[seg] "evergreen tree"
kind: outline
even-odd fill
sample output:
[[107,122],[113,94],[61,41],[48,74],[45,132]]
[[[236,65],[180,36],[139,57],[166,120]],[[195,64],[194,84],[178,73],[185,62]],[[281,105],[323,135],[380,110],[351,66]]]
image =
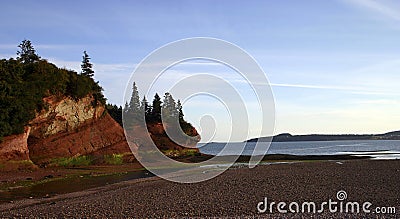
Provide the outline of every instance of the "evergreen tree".
[[146,111],[145,109],[145,113],[146,119],[149,119],[151,117],[152,113],[152,106],[150,105],[148,105]]
[[17,52],[17,56],[18,54],[17,60],[21,61],[21,62],[26,64],[35,62],[40,60],[40,56],[37,55],[35,50],[33,46],[32,45],[30,40],[23,40],[19,46],[17,46],[21,49],[18,51]]
[[138,113],[140,109],[140,99],[138,89],[135,82],[134,81],[132,91],[132,95],[129,104],[129,111],[134,113]]
[[156,93],[153,100],[152,107],[151,116],[155,121],[160,122],[161,120],[161,107],[162,103],[161,99],[157,93]]
[[89,56],[86,51],[84,51],[83,60],[82,59],[81,70],[82,68],[81,74],[90,78],[93,78],[94,74],[94,70],[92,69],[93,65],[90,61],[91,58]]
[[144,113],[146,119],[148,118],[149,114],[148,115],[150,107],[145,96],[144,96],[141,102],[140,109],[140,111]]
[[124,107],[123,110],[124,113],[128,113],[129,111],[129,106],[128,102],[126,102]]
[[178,117],[178,113],[175,101],[170,93],[166,92],[168,93],[165,93],[162,107],[163,115],[163,119],[164,117],[167,121],[171,121],[174,119]]
[[179,99],[178,100],[176,106],[178,113],[179,121],[180,123],[184,122],[184,118],[183,118],[184,116],[182,108],[182,105]]
[[122,108],[120,105],[119,107],[116,105],[111,104],[107,104],[106,107],[107,110],[111,117],[122,126],[123,126],[122,121]]
[[[94,99],[93,103],[105,103],[105,99],[103,95],[101,86],[91,78],[63,68],[59,68],[55,65],[38,57],[29,40],[24,40],[18,47],[22,50],[17,53],[21,56],[16,60],[12,58],[7,60],[2,58],[0,61],[0,137],[9,135],[22,133],[26,125],[35,117],[36,113],[47,107],[43,98],[53,95],[62,96],[68,96],[76,100],[85,97],[89,95],[93,95]],[[121,109],[114,107],[117,112]]]

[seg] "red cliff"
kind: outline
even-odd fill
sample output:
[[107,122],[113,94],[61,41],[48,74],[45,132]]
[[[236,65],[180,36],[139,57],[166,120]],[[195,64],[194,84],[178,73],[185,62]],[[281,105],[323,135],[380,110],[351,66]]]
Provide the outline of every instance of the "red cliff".
[[92,106],[93,97],[87,97],[76,101],[68,97],[61,97],[51,96],[44,99],[45,104],[47,105],[46,110],[43,110],[29,123],[24,134],[9,136],[5,137],[0,145],[0,157],[1,161],[16,160],[31,160],[36,164],[43,166],[49,163],[55,158],[70,157],[92,154],[111,154],[130,153],[131,151],[125,139],[122,127],[110,117],[103,106],[99,105],[95,107]]
[[29,160],[29,151],[27,143],[27,140],[30,133],[30,127],[26,127],[23,134],[7,136],[3,138],[1,143],[0,144],[0,161],[4,161],[4,162],[13,160],[14,161],[25,160]]

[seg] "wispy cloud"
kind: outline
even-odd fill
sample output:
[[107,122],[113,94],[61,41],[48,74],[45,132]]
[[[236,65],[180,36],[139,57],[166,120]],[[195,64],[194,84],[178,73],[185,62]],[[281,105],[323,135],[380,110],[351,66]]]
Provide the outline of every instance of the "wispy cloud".
[[399,10],[398,6],[396,10],[395,4],[396,2],[385,1],[367,0],[351,0],[349,1],[355,5],[368,9],[375,12],[380,13],[380,14],[395,20],[400,21],[400,8]]
[[301,84],[297,84],[279,83],[270,83],[271,86],[282,87],[287,87],[302,88],[319,89],[339,90],[346,90],[355,91],[355,89],[354,88],[339,86],[318,85]]
[[289,87],[296,88],[317,89],[334,90],[343,91],[347,91],[350,93],[356,94],[375,95],[380,95],[399,96],[400,94],[400,93],[392,92],[383,92],[379,91],[367,90],[362,88],[358,88],[353,86],[352,87],[342,86],[319,85],[299,84],[276,83],[270,83],[271,86],[276,87]]
[[[80,49],[85,47],[85,45],[77,45],[59,44],[37,44],[39,45],[34,45],[36,49],[54,50],[58,50],[73,49]],[[16,47],[15,45],[14,47]]]

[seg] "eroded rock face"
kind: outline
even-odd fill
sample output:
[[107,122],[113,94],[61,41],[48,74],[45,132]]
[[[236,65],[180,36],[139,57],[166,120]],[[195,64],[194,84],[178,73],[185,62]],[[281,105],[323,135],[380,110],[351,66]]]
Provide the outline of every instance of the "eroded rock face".
[[142,133],[135,131],[134,139],[130,139],[131,142],[138,142],[131,144],[131,149],[126,140],[123,129],[106,111],[103,105],[92,106],[93,97],[87,97],[76,101],[68,97],[60,97],[52,96],[44,99],[47,108],[38,114],[29,124],[23,134],[10,136],[5,137],[0,145],[0,161],[15,160],[30,160],[40,166],[45,166],[58,158],[65,158],[83,155],[88,155],[101,156],[107,154],[122,154],[131,153],[138,150],[138,145],[148,134],[160,150],[182,150],[186,148],[193,148],[198,151],[195,147],[200,138],[195,128],[190,129],[188,134],[194,137],[187,137],[183,138],[182,144],[178,144],[170,139],[166,133],[161,123],[152,123],[147,125],[147,128],[143,128]]
[[123,131],[119,124],[112,119],[109,114],[106,114],[98,119],[86,122],[73,131],[63,132],[59,132],[58,134],[50,135],[45,138],[40,138],[30,137],[28,143],[31,160],[35,163],[40,165],[44,165],[56,158],[69,157],[99,153],[104,154],[112,154],[129,153],[130,150],[125,138]]
[[113,154],[130,153],[131,151],[125,139],[124,132],[121,126],[111,118],[102,105],[92,106],[93,97],[86,97],[76,101],[68,97],[61,97],[51,96],[44,99],[47,108],[38,114],[29,124],[23,134],[4,137],[3,141],[0,145],[0,161],[15,160],[30,160],[39,165],[44,166],[56,158],[69,157],[92,154]]
[[153,141],[157,146],[159,149],[164,150],[181,150],[186,148],[190,148],[198,151],[199,153],[199,149],[195,147],[200,140],[200,136],[195,128],[190,129],[189,133],[188,134],[193,137],[184,136],[179,142],[175,142],[169,138],[166,132],[162,123],[150,123],[152,124],[147,124],[147,129]]
[[27,143],[27,140],[30,133],[31,128],[27,127],[22,134],[8,136],[3,138],[2,142],[0,144],[0,161],[4,162],[6,161],[15,160],[29,160],[29,151]]
[[35,164],[44,165],[56,158],[71,157],[98,153],[109,154],[129,153],[130,149],[126,141],[122,127],[112,119],[103,106],[99,105],[94,108],[92,104],[93,98],[86,97],[76,101],[70,98],[59,98],[52,96],[43,100],[48,106],[48,110],[43,110],[35,119],[30,122],[32,128],[28,140],[28,145],[30,158]]
[[44,138],[48,136],[57,134],[65,132],[72,132],[80,126],[90,121],[98,119],[105,111],[104,107],[100,105],[93,107],[92,104],[93,98],[89,97],[86,97],[76,101],[71,98],[67,97],[62,98],[54,96],[51,96],[44,99],[44,101],[49,109],[43,110],[28,124],[32,127],[30,135],[36,138]]

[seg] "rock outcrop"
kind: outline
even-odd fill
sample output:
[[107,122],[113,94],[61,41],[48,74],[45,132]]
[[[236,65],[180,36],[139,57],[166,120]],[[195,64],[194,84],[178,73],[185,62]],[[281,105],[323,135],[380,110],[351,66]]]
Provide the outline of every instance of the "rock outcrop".
[[0,145],[0,158],[2,161],[9,160],[19,160],[24,159],[33,161],[36,165],[44,166],[56,158],[71,157],[92,154],[111,154],[130,153],[131,151],[126,141],[122,127],[110,117],[102,105],[93,106],[93,98],[89,96],[76,101],[74,99],[67,97],[50,96],[43,99],[47,109],[41,111],[34,119],[30,121],[23,134],[10,136],[5,137]]
[[30,133],[31,128],[30,127],[26,127],[24,131],[24,133],[16,135],[7,136],[3,138],[1,143],[0,144],[0,161],[1,161],[5,162],[10,161],[29,160],[29,151],[27,143],[27,140]]
[[164,150],[181,150],[185,149],[190,148],[199,152],[199,149],[195,147],[200,140],[200,137],[197,131],[194,127],[187,131],[187,137],[186,135],[179,139],[179,142],[175,142],[168,136],[162,123],[149,123],[151,124],[147,124],[147,129],[154,143],[156,144],[159,149]]
[[[4,137],[0,145],[0,162],[5,161],[28,160],[39,166],[45,166],[53,162],[59,158],[64,158],[75,157],[83,155],[90,155],[94,157],[101,157],[107,154],[131,154],[133,150],[137,150],[142,139],[149,135],[160,150],[167,151],[183,151],[188,148],[199,151],[195,147],[200,138],[195,128],[187,128],[186,132],[189,136],[183,136],[178,144],[170,139],[166,133],[162,123],[156,122],[151,123],[139,131],[135,128],[135,133],[131,142],[135,142],[130,149],[126,140],[123,129],[106,111],[103,105],[99,104],[93,107],[93,97],[89,96],[78,100],[63,96],[50,96],[43,99],[45,105],[45,109],[38,113],[34,119],[25,127],[25,132],[21,134]],[[128,156],[130,161],[135,158]]]
[[100,118],[105,112],[104,106],[98,105],[94,107],[92,106],[93,97],[86,97],[76,101],[69,97],[63,97],[51,96],[43,99],[44,102],[47,108],[38,114],[29,124],[32,127],[30,136],[37,138],[45,138],[49,136],[65,132],[71,132],[83,125]]

